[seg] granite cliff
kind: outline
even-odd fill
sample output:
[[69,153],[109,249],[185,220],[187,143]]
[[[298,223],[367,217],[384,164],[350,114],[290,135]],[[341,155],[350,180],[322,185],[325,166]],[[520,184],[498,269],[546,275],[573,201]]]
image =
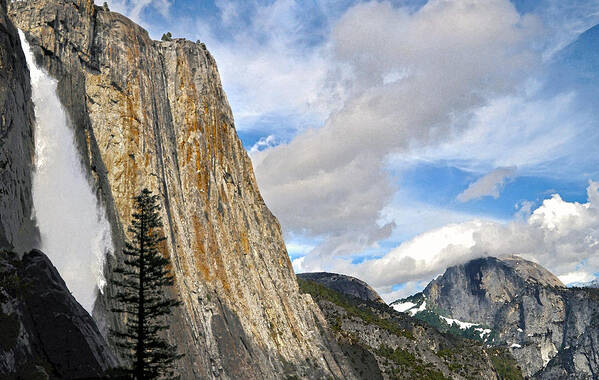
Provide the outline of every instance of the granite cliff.
[[456,324],[478,324],[489,328],[489,343],[507,346],[526,376],[544,379],[580,379],[597,378],[599,374],[599,290],[590,288],[566,288],[558,278],[539,265],[515,256],[499,259],[490,257],[473,260],[465,264],[448,268],[443,275],[428,284],[424,291],[407,299],[395,301],[390,305],[403,309],[416,317],[433,313],[441,316],[446,320],[457,320]]
[[[10,20],[24,32],[39,64],[58,80],[58,95],[71,120],[81,158],[100,201],[106,208],[115,243],[115,255],[109,257],[105,272],[108,279],[115,262],[122,259],[120,252],[132,209],[132,196],[145,186],[161,195],[165,242],[161,250],[171,258],[176,283],[173,291],[184,304],[172,317],[169,337],[186,355],[177,368],[183,378],[278,378],[286,376],[350,378],[354,376],[334,341],[322,327],[326,323],[318,307],[309,296],[300,293],[283,241],[280,226],[261,198],[254,177],[251,162],[236,133],[232,114],[222,87],[215,61],[204,45],[180,39],[154,42],[143,29],[125,17],[93,4],[93,0],[25,0],[8,3]],[[4,107],[17,110],[7,116],[24,119],[17,125],[3,122],[2,127],[14,142],[2,144],[2,154],[12,157],[13,166],[1,173],[8,179],[8,203],[22,198],[22,205],[3,205],[11,219],[2,220],[6,241],[14,241],[20,226],[29,223],[31,204],[28,182],[32,152],[31,127],[32,115],[26,69],[18,41],[13,39],[7,52],[18,76],[10,79],[11,86],[18,89],[16,98],[4,95]],[[95,304],[94,317],[104,335],[109,327],[122,323],[118,317],[110,313],[112,288],[108,285]]]
[[34,148],[33,136],[34,114],[33,105],[31,99],[31,89],[29,77],[29,73],[16,28],[8,18],[6,11],[7,5],[5,1],[0,1],[0,187],[0,249],[15,249],[22,251],[31,249],[37,240],[35,224],[31,219],[32,211],[32,179]]

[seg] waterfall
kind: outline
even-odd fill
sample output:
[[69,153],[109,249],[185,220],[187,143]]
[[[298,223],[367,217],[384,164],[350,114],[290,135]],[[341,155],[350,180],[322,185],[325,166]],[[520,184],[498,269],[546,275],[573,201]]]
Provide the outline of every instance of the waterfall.
[[57,81],[36,65],[32,52],[23,32],[19,30],[19,34],[25,55],[31,78],[32,94],[36,118],[35,133],[35,168],[32,185],[33,201],[35,216],[41,235],[41,250],[49,256],[77,301],[91,314],[97,287],[101,292],[105,284],[102,270],[106,255],[113,250],[110,226],[105,215],[105,211],[98,202],[81,161],[75,142],[74,132],[70,120],[57,95]]

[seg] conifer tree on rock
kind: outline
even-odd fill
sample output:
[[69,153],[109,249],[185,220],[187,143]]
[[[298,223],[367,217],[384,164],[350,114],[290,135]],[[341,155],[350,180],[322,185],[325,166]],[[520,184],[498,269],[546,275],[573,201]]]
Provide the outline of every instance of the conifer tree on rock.
[[114,297],[118,306],[111,311],[125,315],[125,331],[110,330],[117,347],[121,349],[121,355],[129,361],[129,367],[124,370],[130,376],[139,380],[172,377],[175,361],[184,355],[177,354],[176,346],[170,344],[161,336],[161,332],[168,329],[166,318],[180,302],[170,297],[168,287],[172,286],[174,281],[169,269],[169,259],[163,256],[158,249],[159,245],[165,238],[161,236],[162,224],[158,211],[158,196],[151,193],[148,189],[144,189],[135,199],[131,224],[128,229],[133,238],[125,243],[123,263],[116,267],[111,282],[118,289]]

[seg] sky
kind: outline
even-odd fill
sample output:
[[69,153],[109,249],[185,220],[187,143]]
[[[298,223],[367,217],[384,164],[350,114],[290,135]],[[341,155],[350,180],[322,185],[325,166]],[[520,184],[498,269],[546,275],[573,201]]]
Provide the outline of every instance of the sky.
[[237,132],[251,156],[262,196],[282,225],[289,254],[296,272],[327,271],[349,274],[367,281],[388,301],[417,292],[448,266],[463,263],[474,257],[519,254],[548,268],[567,284],[589,281],[599,275],[599,187],[599,160],[597,147],[599,140],[599,26],[599,0],[485,0],[427,0],[367,1],[341,0],[270,1],[107,0],[111,10],[123,13],[146,28],[155,40],[168,30],[175,37],[204,42],[215,58],[235,118]]

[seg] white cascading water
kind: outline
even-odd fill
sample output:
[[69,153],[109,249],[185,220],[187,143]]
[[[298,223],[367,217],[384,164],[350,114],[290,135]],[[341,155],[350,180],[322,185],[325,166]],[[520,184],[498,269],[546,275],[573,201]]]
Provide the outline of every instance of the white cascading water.
[[41,250],[49,256],[77,301],[91,314],[97,287],[102,291],[105,281],[102,271],[106,255],[113,250],[110,227],[105,215],[105,211],[98,202],[90,184],[76,148],[74,134],[70,121],[56,93],[57,82],[36,65],[32,52],[23,32],[19,30],[19,34],[31,76],[32,96],[36,115],[35,138],[35,166],[32,188],[35,217],[41,234]]

